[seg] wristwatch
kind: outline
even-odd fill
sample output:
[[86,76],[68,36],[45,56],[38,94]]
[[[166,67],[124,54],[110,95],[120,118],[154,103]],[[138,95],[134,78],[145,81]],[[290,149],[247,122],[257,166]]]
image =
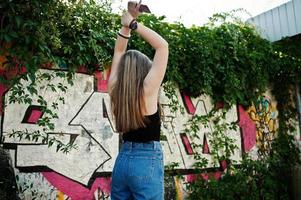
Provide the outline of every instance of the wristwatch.
[[137,19],[134,19],[130,22],[129,27],[131,30],[136,30],[138,26],[138,24],[136,20]]

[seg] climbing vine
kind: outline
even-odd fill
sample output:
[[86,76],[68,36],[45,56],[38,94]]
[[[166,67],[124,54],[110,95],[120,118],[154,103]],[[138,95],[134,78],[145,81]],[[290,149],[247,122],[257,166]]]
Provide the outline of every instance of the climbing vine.
[[[153,15],[141,15],[138,20],[157,31],[168,41],[170,48],[170,54],[167,73],[165,81],[170,81],[193,97],[205,94],[212,96],[214,102],[224,102],[226,106],[238,103],[248,106],[257,99],[258,95],[265,91],[269,83],[273,83],[282,73],[287,74],[292,82],[300,82],[300,58],[291,56],[283,51],[277,49],[275,45],[261,37],[252,26],[232,17],[231,13],[223,13],[212,16],[208,24],[200,27],[196,26],[189,28],[180,23],[168,23],[164,21],[164,17],[157,17]],[[6,63],[7,68],[15,66],[24,67],[34,81],[34,73],[38,68],[49,65],[55,68],[65,69],[70,73],[65,77],[72,78],[73,73],[79,68],[84,67],[89,71],[102,70],[110,65],[116,33],[120,25],[119,15],[112,14],[109,4],[105,2],[99,5],[92,1],[67,2],[55,1],[23,1],[12,3],[5,1],[1,4],[1,31],[0,36],[1,54],[6,56]],[[154,50],[134,33],[129,44],[129,48],[135,48],[152,57]],[[1,81],[7,81],[6,77],[1,77]]]

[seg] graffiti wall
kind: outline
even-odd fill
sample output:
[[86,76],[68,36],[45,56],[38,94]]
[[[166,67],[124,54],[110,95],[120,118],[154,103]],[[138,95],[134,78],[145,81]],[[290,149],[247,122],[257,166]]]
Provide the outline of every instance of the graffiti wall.
[[[23,199],[56,199],[60,200],[67,199],[77,200],[92,199],[110,199],[110,174],[120,146],[120,139],[115,130],[110,107],[110,100],[107,91],[107,75],[98,72],[94,74],[75,73],[73,85],[67,84],[65,79],[55,75],[57,70],[42,69],[37,72],[37,77],[47,74],[53,74],[53,79],[37,82],[38,95],[27,94],[25,89],[25,95],[31,95],[33,100],[29,104],[19,103],[9,103],[13,90],[0,86],[2,102],[5,102],[2,106],[1,126],[1,142],[4,148],[10,150],[19,190]],[[178,90],[176,94],[179,104],[184,110],[171,111],[170,107],[171,101],[161,89],[160,102],[163,109],[163,115],[161,141],[164,152],[164,160],[166,168],[171,165],[176,163],[173,169],[179,170],[185,174],[186,181],[191,181],[194,177],[188,173],[193,169],[195,161],[193,153],[197,151],[204,158],[208,160],[207,168],[212,168],[217,179],[221,176],[227,165],[222,161],[217,164],[212,155],[212,133],[215,129],[214,122],[210,121],[205,125],[200,123],[198,126],[197,137],[191,135],[187,130],[187,124],[193,116],[206,116],[215,106],[222,107],[221,105],[213,105],[209,96],[201,96],[197,98],[192,98]],[[258,152],[264,152],[274,138],[277,127],[277,116],[276,105],[270,95],[266,94],[263,98],[258,100],[254,106],[246,110],[240,105],[233,106],[226,114],[225,123],[237,122],[239,126],[236,130],[229,130],[225,134],[235,141],[236,148],[231,158],[239,163],[243,152],[247,152],[256,158]],[[166,177],[166,199],[183,199],[185,195],[185,188],[180,180],[175,177]],[[57,117],[50,119],[54,125],[53,130],[47,130],[38,125],[38,120],[47,114],[40,104],[43,98],[50,107],[55,102]],[[72,144],[76,147],[67,153],[57,150],[55,145],[49,147],[49,140],[57,140]],[[39,138],[33,140],[23,137],[12,137],[13,133],[17,134],[22,132],[33,133],[45,133],[47,137],[43,139]],[[51,89],[51,85],[60,85],[60,83],[67,85],[67,89],[59,91]],[[22,79],[20,83],[24,87],[28,86],[29,82]]]

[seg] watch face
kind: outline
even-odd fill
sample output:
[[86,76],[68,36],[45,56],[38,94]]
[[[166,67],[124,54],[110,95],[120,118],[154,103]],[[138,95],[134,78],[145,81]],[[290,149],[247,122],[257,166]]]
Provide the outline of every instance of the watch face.
[[129,28],[133,30],[136,30],[137,28],[137,22],[135,21],[131,23]]
[[137,22],[133,23],[133,28],[134,30],[137,29]]

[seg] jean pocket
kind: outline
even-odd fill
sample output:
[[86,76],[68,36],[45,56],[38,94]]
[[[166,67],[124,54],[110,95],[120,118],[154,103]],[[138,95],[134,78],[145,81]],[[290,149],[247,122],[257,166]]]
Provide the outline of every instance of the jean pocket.
[[130,176],[137,179],[146,181],[152,179],[153,176],[156,163],[156,159],[151,157],[146,157],[134,156],[136,157],[131,157],[129,160],[129,176]]

